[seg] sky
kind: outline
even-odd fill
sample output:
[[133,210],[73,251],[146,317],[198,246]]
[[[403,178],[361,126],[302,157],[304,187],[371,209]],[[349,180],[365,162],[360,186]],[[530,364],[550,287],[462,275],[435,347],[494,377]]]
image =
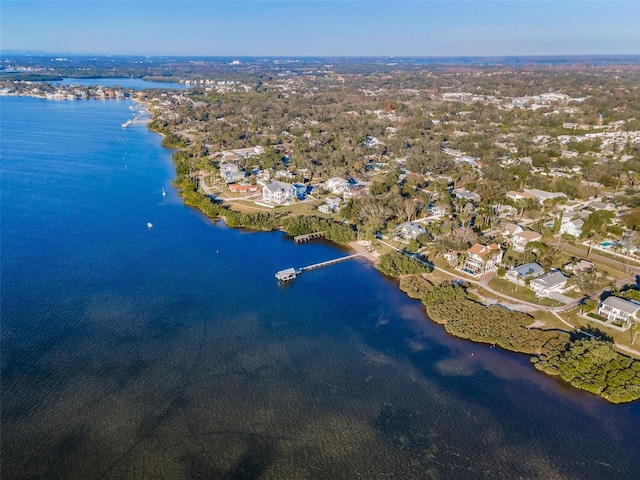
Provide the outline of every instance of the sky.
[[274,1],[110,0],[62,1],[1,0],[0,5],[0,47],[1,51],[28,50],[48,53],[71,54],[224,56],[466,56],[640,54],[640,0],[546,1],[486,1],[482,0],[466,1],[359,1],[321,0]]

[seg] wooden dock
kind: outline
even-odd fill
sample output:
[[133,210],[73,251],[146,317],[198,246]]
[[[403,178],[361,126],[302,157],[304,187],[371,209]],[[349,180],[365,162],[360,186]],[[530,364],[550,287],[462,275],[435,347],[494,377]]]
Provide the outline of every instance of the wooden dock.
[[323,267],[328,266],[345,261],[350,260],[350,259],[364,255],[363,253],[354,254],[346,256],[323,262],[300,268],[300,273],[310,270],[312,270]]
[[316,232],[308,234],[299,235],[294,237],[294,242],[297,244],[306,242],[315,239],[320,238],[324,238],[325,234],[324,230],[319,232]]
[[364,253],[358,253],[322,262],[297,269],[292,267],[284,270],[278,271],[275,275],[279,282],[285,282],[290,281],[294,279],[300,274],[306,271],[312,270],[328,266],[345,261],[364,255]]

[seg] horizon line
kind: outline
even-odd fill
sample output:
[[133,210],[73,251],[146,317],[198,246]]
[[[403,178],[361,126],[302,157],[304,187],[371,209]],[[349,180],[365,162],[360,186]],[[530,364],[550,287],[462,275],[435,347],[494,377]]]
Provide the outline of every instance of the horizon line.
[[420,55],[407,55],[397,54],[391,55],[369,54],[356,54],[352,55],[344,54],[297,54],[293,55],[279,54],[268,55],[264,54],[253,55],[249,54],[236,55],[230,54],[155,54],[133,53],[88,53],[54,52],[31,50],[0,50],[0,56],[9,54],[16,55],[31,55],[35,56],[50,55],[60,55],[84,57],[177,57],[232,58],[354,58],[414,59],[419,58],[500,58],[517,57],[521,58],[544,57],[640,57],[640,53],[577,53],[505,54],[448,54]]

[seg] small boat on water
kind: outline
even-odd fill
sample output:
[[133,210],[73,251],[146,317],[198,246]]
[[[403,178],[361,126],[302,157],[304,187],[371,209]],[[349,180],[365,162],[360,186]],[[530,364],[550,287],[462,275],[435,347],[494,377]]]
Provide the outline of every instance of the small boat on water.
[[153,226],[154,225],[150,222],[148,222],[147,225],[148,228],[152,228]]
[[166,192],[164,188],[164,185],[162,188],[162,196],[164,197],[166,196]]
[[128,120],[120,126],[122,126],[122,128],[126,128],[132,124],[133,122],[133,120]]

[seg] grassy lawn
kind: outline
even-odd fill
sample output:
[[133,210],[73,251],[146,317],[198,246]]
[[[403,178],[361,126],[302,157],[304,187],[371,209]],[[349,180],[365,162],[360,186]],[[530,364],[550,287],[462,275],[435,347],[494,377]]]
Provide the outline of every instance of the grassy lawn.
[[[621,332],[615,329],[607,327],[604,323],[592,318],[585,318],[579,315],[579,309],[575,309],[568,312],[560,313],[568,322],[577,327],[587,331],[593,330],[595,334],[601,332],[601,333],[612,338],[615,343],[629,347],[640,351],[640,334],[633,345],[632,341],[634,333],[632,329],[630,329],[625,332]],[[625,354],[627,352],[621,352]]]
[[523,286],[518,286],[505,280],[494,278],[489,281],[488,285],[496,291],[520,300],[535,304],[538,304],[542,306],[559,306],[563,304],[554,300],[546,298],[540,299],[535,296],[534,292]]
[[547,310],[538,310],[530,313],[534,318],[535,321],[539,321],[544,322],[545,325],[541,328],[548,329],[559,329],[566,330],[569,328],[559,320],[554,314]]
[[299,202],[292,205],[281,207],[276,208],[276,211],[293,214],[294,215],[312,215],[320,217],[333,219],[338,220],[342,218],[336,214],[330,215],[324,214],[317,210],[317,206],[323,202],[317,201],[309,201],[307,202]]

